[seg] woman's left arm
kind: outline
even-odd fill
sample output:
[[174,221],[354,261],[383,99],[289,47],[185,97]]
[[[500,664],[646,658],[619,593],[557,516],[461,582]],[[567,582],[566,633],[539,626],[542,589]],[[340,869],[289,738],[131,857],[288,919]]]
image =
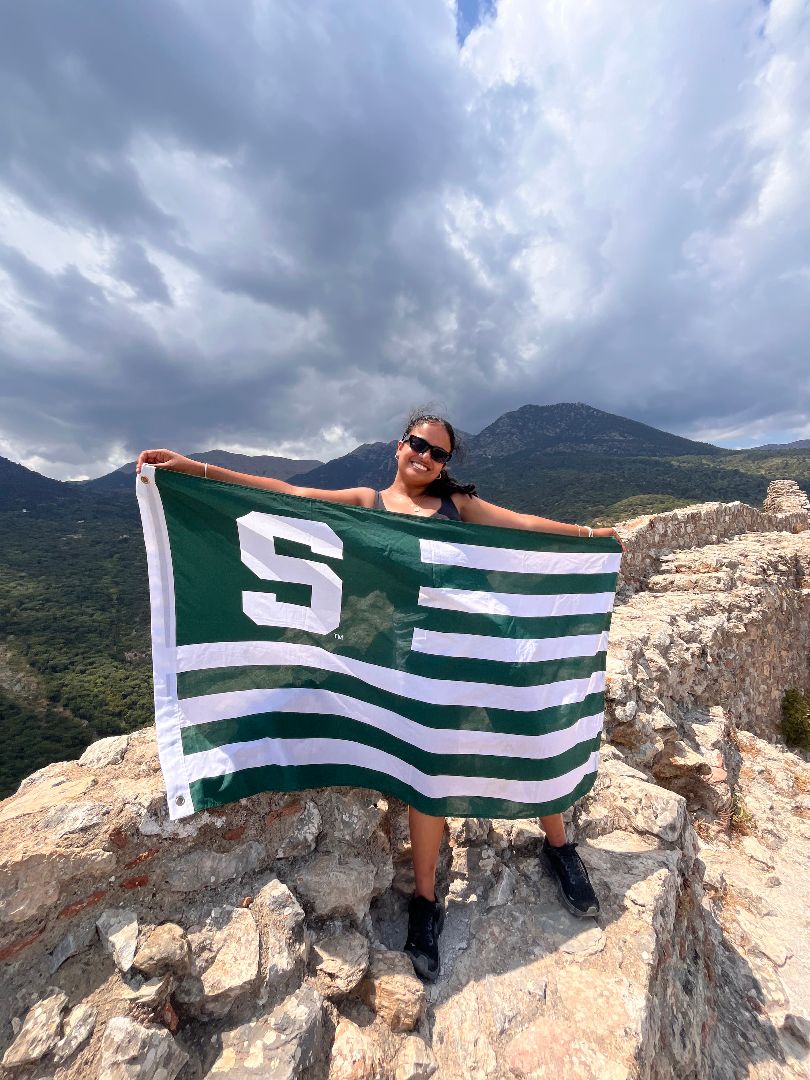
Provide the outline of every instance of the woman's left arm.
[[[476,496],[461,495],[457,504],[462,520],[473,523],[575,536],[588,536],[590,527],[567,523],[534,515],[519,513],[485,501]],[[593,529],[591,534],[595,537],[611,536],[618,540],[624,551],[624,545],[617,531],[611,527]]]

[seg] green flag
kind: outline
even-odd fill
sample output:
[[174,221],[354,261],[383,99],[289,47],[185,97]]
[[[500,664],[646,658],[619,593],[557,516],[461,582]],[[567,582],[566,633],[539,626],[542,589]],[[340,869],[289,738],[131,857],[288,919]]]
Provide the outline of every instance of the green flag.
[[399,798],[427,814],[516,818],[546,815],[564,810],[590,789],[595,780],[603,722],[606,649],[622,547],[615,538],[580,538],[358,508],[219,482],[144,464],[135,484],[148,556],[157,743],[172,819],[265,791],[288,791],[336,785],[368,787]]

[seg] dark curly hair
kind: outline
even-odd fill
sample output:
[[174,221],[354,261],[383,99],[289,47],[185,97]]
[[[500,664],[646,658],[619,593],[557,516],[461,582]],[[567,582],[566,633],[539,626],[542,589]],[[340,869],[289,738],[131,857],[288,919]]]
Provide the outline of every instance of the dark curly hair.
[[[463,447],[460,445],[453,427],[449,421],[443,416],[431,414],[423,409],[419,408],[411,411],[406,419],[403,431],[403,436],[410,434],[414,426],[423,422],[434,422],[442,424],[447,432],[450,441],[452,454],[459,460],[463,459]],[[438,477],[429,484],[425,490],[425,494],[440,496],[450,496],[454,493],[460,493],[472,496],[477,495],[476,484],[463,484],[450,475],[445,465]]]

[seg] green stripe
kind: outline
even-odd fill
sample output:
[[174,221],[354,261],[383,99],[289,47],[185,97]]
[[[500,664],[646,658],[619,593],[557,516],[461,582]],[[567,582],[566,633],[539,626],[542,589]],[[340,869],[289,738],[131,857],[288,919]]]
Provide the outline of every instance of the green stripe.
[[412,674],[435,679],[505,685],[516,687],[544,686],[558,681],[587,678],[594,672],[606,670],[606,650],[590,656],[521,663],[465,658],[451,658],[418,652],[411,653],[403,669]]
[[540,734],[565,728],[579,718],[601,712],[604,707],[604,692],[600,691],[588,695],[580,702],[529,711],[456,706],[430,705],[372,687],[355,677],[332,672],[314,672],[310,667],[256,667],[211,669],[178,674],[178,690],[180,708],[184,698],[243,690],[295,687],[320,689],[350,696],[399,714],[429,727],[462,730],[494,731],[513,734]]
[[472,797],[428,798],[397,779],[377,771],[355,766],[310,765],[306,766],[265,766],[192,782],[190,792],[195,811],[219,806],[266,791],[284,792],[313,790],[333,786],[359,787],[395,797],[424,813],[434,816],[479,817],[514,819],[552,815],[566,810],[593,787],[598,773],[588,773],[570,793],[544,803],[524,803],[490,798]]
[[615,593],[617,573],[589,574],[540,574],[509,571],[490,571],[472,568],[439,564],[434,566],[434,587],[539,595],[572,594]]
[[191,754],[234,743],[249,742],[265,738],[293,739],[308,738],[329,738],[361,743],[386,752],[410,764],[428,775],[474,776],[484,774],[505,779],[540,780],[559,776],[577,767],[600,745],[599,736],[581,742],[558,755],[537,760],[519,757],[431,753],[367,724],[346,717],[327,714],[265,713],[211,722],[182,730],[183,753]]
[[555,616],[536,618],[526,618],[507,615],[495,615],[479,613],[461,613],[449,610],[425,608],[420,610],[418,625],[422,628],[441,632],[499,636],[512,639],[535,639],[600,633],[610,628],[612,612],[585,615]]

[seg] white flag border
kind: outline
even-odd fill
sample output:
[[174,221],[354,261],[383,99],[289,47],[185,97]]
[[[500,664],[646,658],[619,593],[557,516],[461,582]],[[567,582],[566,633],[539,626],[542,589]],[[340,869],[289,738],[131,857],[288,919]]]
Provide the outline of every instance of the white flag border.
[[192,815],[194,811],[182,745],[182,714],[177,694],[177,655],[174,574],[167,526],[160,492],[154,479],[155,465],[144,464],[136,478],[136,495],[142,523],[146,551],[150,597],[154,695],[157,749],[165,786],[170,820],[177,820]]

